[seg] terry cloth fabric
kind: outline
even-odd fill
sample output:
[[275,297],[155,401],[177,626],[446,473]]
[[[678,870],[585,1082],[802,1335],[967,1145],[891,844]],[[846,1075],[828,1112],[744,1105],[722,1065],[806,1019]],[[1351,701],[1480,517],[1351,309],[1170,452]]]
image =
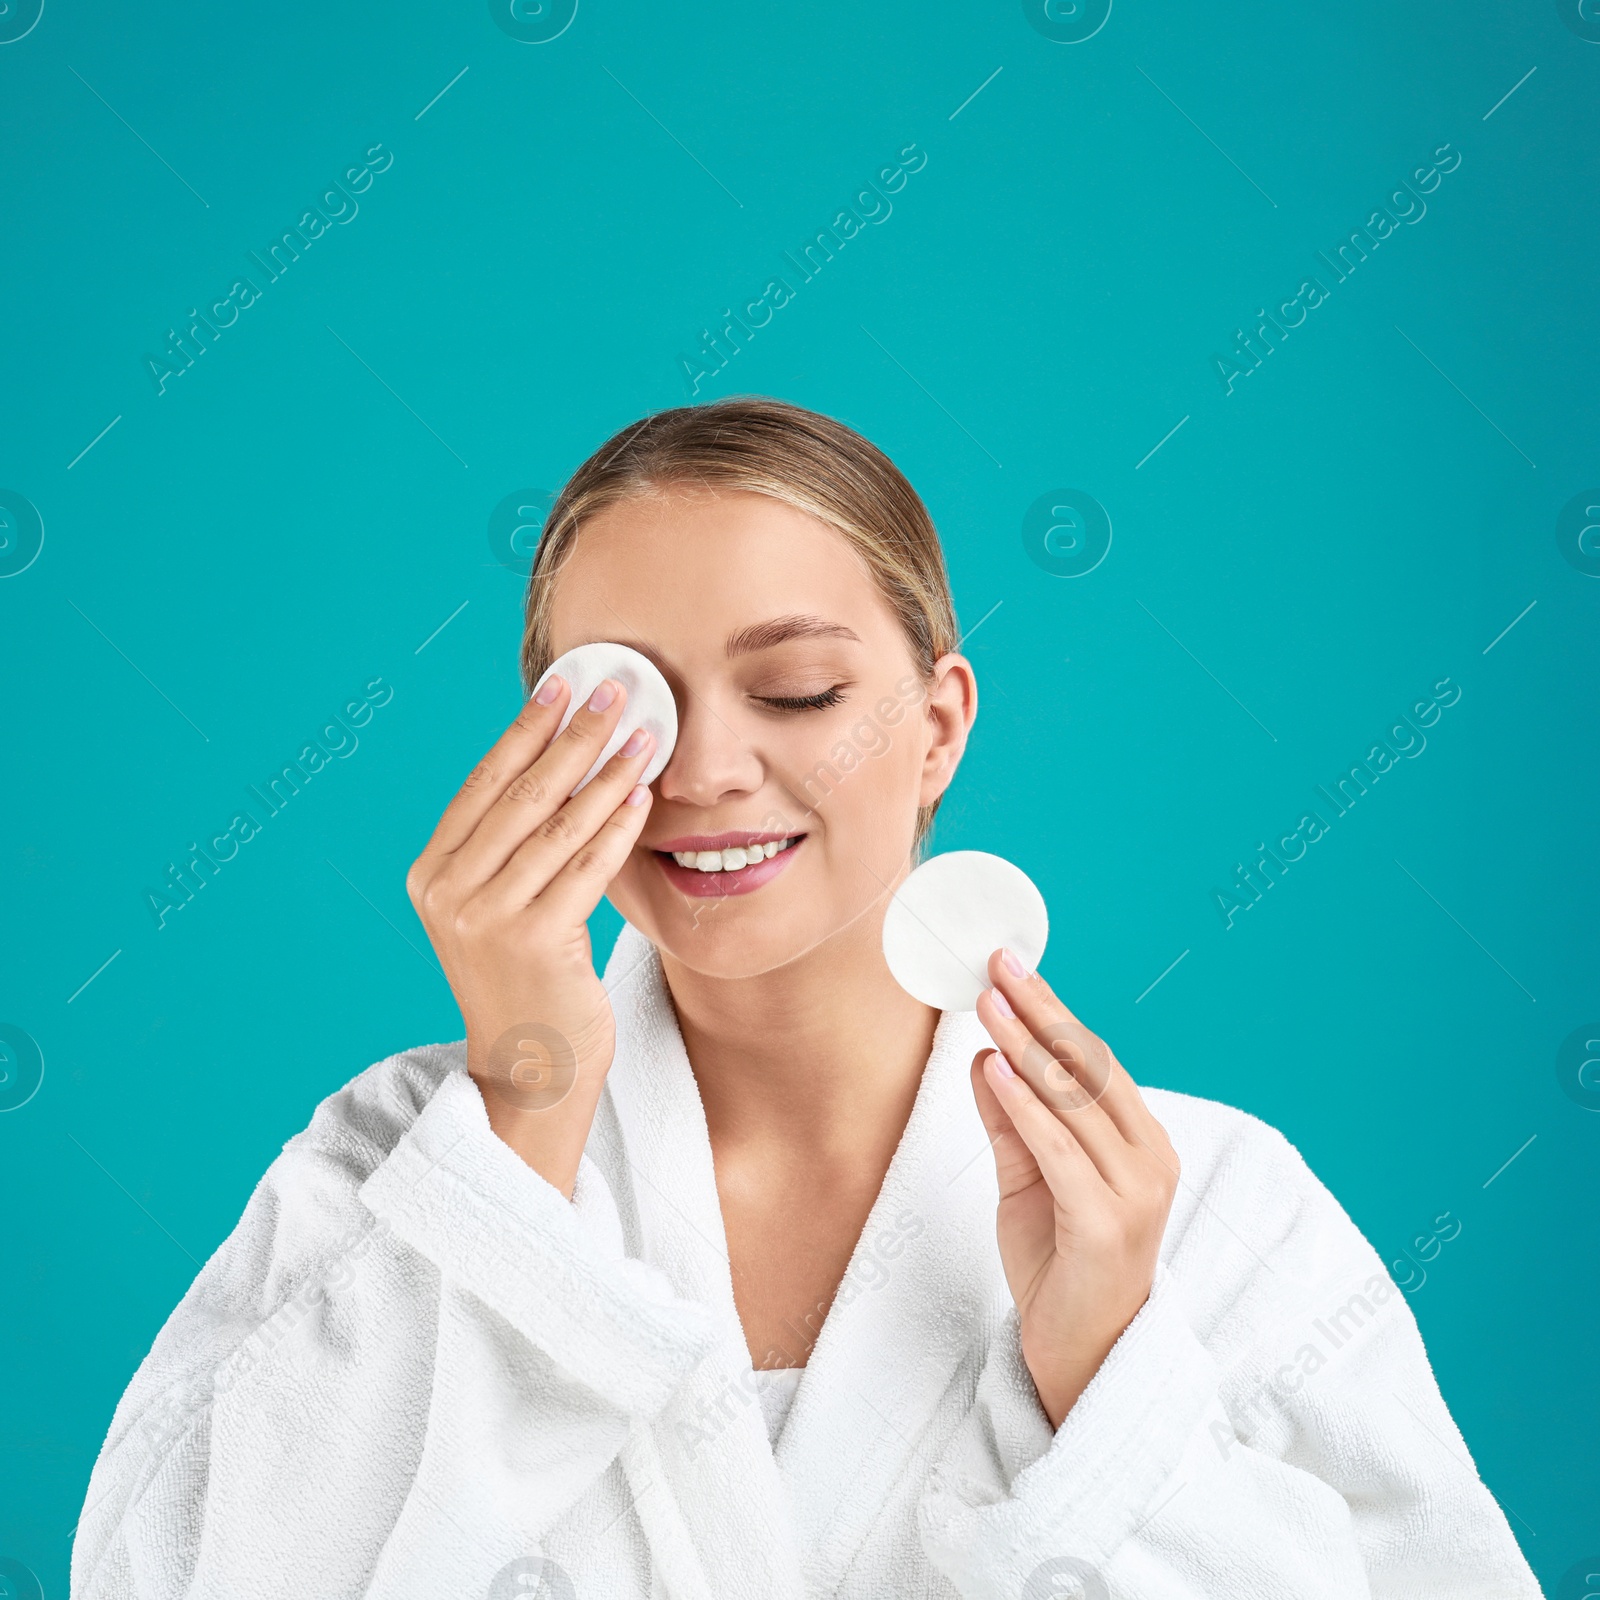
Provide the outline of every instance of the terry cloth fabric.
[[1183,1162],[1153,1291],[1059,1430],[1051,1431],[1027,1372],[995,1242],[996,1179],[967,1075],[985,1036],[971,1013],[942,1017],[911,1116],[774,1448],[735,1307],[704,1112],[654,948],[626,928],[606,973],[618,1028],[616,1057],[570,1203],[494,1136],[459,1043],[412,1050],[371,1067],[326,1101],[265,1174],[241,1219],[167,1322],[121,1400],[91,1480],[73,1551],[72,1594],[80,1600],[421,1600],[513,1594],[533,1570],[556,1592],[618,1600],[1008,1600],[1057,1592],[1065,1578],[1118,1600],[1536,1600],[1539,1590],[1441,1398],[1408,1306],[1357,1229],[1281,1135],[1240,1111],[1167,1091],[1143,1091]]
[[762,1411],[769,1444],[775,1446],[794,1401],[805,1368],[782,1368],[778,1369],[753,1369],[753,1377]]

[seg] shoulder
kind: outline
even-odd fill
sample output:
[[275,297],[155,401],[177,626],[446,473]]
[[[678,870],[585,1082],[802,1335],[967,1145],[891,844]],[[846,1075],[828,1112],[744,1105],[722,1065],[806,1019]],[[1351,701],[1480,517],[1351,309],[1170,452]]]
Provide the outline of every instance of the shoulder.
[[307,1127],[284,1145],[284,1156],[294,1160],[327,1161],[347,1171],[358,1186],[395,1148],[451,1073],[465,1069],[465,1041],[415,1047],[384,1059],[365,1069],[318,1105]]
[[414,1293],[415,1276],[394,1241],[361,1200],[360,1187],[405,1138],[446,1080],[464,1065],[464,1044],[446,1044],[405,1051],[367,1068],[318,1105],[307,1126],[287,1142],[254,1186],[239,1221],[212,1254],[163,1326],[118,1407],[104,1451],[112,1452],[138,1428],[146,1448],[140,1456],[154,1470],[182,1434],[205,1425],[214,1399],[259,1365],[291,1331],[301,1335],[333,1326],[330,1299],[351,1290],[347,1307],[365,1306],[365,1296],[380,1294],[385,1313],[360,1328],[348,1308],[339,1334],[346,1357],[368,1331],[400,1350],[424,1347],[398,1334],[429,1314],[427,1298]]
[[1332,1285],[1369,1279],[1385,1270],[1377,1253],[1291,1141],[1270,1124],[1236,1107],[1173,1091],[1142,1088],[1145,1103],[1167,1131],[1180,1161],[1181,1174],[1162,1250],[1163,1261],[1184,1284],[1196,1322],[1224,1319],[1230,1312],[1264,1316],[1328,1293]]
[[1205,1187],[1244,1184],[1263,1179],[1288,1186],[1293,1195],[1328,1194],[1294,1144],[1280,1130],[1249,1112],[1224,1103],[1175,1091],[1141,1086],[1141,1093],[1148,1107],[1166,1129],[1182,1161],[1185,1180]]
[[1294,1194],[1315,1190],[1326,1193],[1294,1145],[1277,1129],[1247,1111],[1219,1102],[1175,1091],[1141,1086],[1141,1093],[1149,1109],[1166,1130],[1181,1160],[1184,1181],[1199,1188],[1253,1186],[1262,1180],[1287,1185]]
[[446,1079],[464,1067],[464,1042],[419,1047],[396,1054],[365,1069],[318,1105],[305,1128],[288,1140],[257,1183],[237,1228],[201,1273],[191,1294],[264,1306],[371,1234],[374,1219],[360,1199],[360,1189],[407,1135]]
[[308,1201],[331,1214],[357,1205],[356,1193],[412,1129],[445,1080],[465,1066],[465,1041],[414,1047],[379,1061],[355,1076],[317,1106],[306,1128],[288,1140],[262,1180],[262,1187],[275,1190],[282,1197]]

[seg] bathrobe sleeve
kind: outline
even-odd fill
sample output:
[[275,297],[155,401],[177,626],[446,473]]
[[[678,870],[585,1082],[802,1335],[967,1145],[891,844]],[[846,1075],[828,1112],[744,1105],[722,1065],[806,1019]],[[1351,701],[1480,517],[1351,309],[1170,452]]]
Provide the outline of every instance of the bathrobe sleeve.
[[1481,1481],[1439,1392],[1410,1309],[1366,1240],[1282,1136],[1245,1115],[1213,1107],[1238,1121],[1210,1169],[1186,1175],[1151,1295],[1053,1436],[1021,1354],[1016,1310],[1010,1310],[979,1379],[976,1402],[932,1476],[919,1510],[927,1554],[966,1600],[1039,1600],[1062,1592],[1091,1600],[1367,1600],[1538,1600],[1540,1591],[1497,1504]]
[[641,1422],[653,1416],[706,1349],[703,1311],[675,1297],[654,1271],[624,1257],[615,1210],[599,1172],[586,1162],[570,1203],[492,1134],[478,1090],[461,1071],[418,1070],[419,1051],[376,1066],[328,1102],[268,1170],[240,1221],[175,1311],[122,1399],[93,1474],[73,1550],[72,1595],[78,1600],[215,1596],[485,1594],[506,1563],[538,1552],[541,1533],[605,1473]]

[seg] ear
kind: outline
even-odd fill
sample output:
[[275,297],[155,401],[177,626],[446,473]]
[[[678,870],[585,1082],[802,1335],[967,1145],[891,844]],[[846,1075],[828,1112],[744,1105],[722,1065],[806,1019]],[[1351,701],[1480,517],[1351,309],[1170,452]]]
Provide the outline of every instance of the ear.
[[967,737],[977,715],[978,700],[976,678],[969,660],[951,651],[935,662],[926,708],[929,743],[925,754],[918,803],[926,806],[942,796],[952,780],[965,749]]

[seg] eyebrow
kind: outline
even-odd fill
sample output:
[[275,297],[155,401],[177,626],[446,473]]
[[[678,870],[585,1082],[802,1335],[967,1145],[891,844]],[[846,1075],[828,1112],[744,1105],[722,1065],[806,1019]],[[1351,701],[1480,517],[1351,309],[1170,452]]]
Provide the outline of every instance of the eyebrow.
[[766,649],[797,639],[806,638],[831,637],[861,642],[859,636],[850,628],[813,615],[797,614],[779,617],[741,629],[727,638],[725,650],[729,658]]

